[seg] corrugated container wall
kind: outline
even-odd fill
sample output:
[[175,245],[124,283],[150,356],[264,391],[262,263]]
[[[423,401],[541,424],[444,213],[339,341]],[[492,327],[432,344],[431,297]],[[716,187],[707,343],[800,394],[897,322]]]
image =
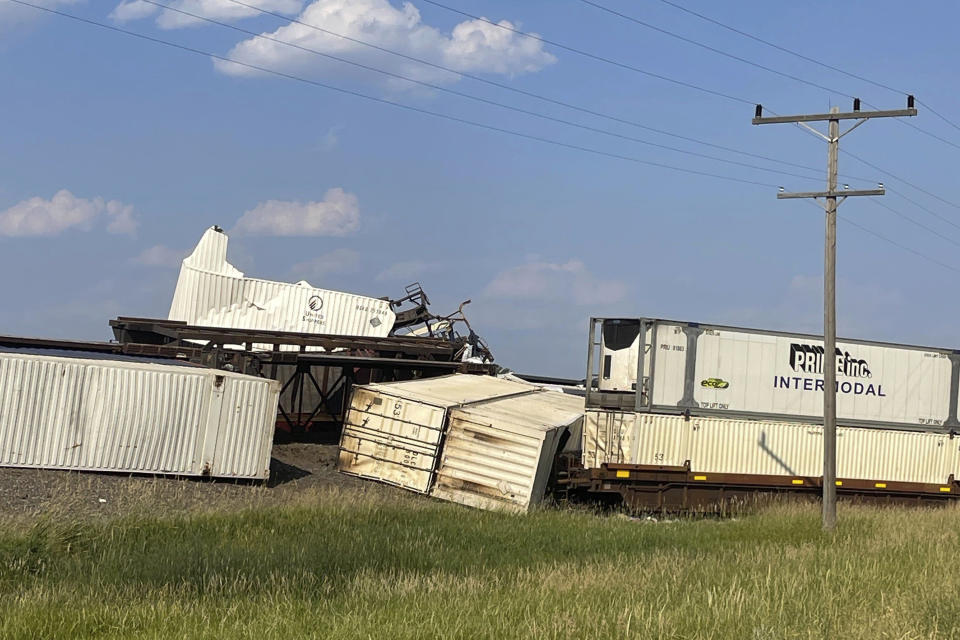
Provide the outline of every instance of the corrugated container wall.
[[[837,417],[843,425],[887,427],[912,430],[939,430],[960,429],[957,413],[957,391],[960,387],[960,354],[947,350],[850,340],[838,340],[836,358],[825,358],[821,337],[650,319],[598,319],[602,326],[599,360],[588,375],[598,378],[598,391],[590,392],[588,407],[630,409],[641,411],[815,422],[822,416],[823,367],[832,363],[837,369],[838,390]],[[639,385],[640,399],[634,395]]]
[[[584,422],[582,460],[585,467],[595,468],[605,463],[618,463],[661,466],[689,466],[692,472],[807,477],[822,477],[823,431],[821,426],[809,424],[702,417],[692,417],[688,420],[681,416],[597,410],[587,410]],[[926,483],[947,483],[952,475],[960,479],[960,440],[946,434],[880,429],[839,427],[837,437],[837,478]]]
[[10,350],[0,352],[0,466],[24,467],[261,479],[268,477],[279,387],[277,381],[198,367],[161,364],[133,359],[91,359],[90,354],[48,355]]
[[525,395],[495,399],[450,410],[448,430],[441,454],[432,496],[475,507],[494,510],[525,511],[543,499],[557,452],[563,447],[565,438],[579,438],[583,416],[583,398],[552,391],[534,390]]
[[378,337],[388,336],[396,317],[388,301],[336,291],[315,288],[303,281],[295,284],[248,278],[226,261],[228,238],[222,231],[212,227],[206,231],[192,254],[184,259],[168,318],[194,325],[256,330]]
[[339,469],[343,472],[393,484],[410,490],[477,507],[491,509],[524,510],[542,499],[554,456],[566,437],[579,438],[583,409],[582,398],[544,390],[530,384],[484,376],[456,375],[422,380],[355,387],[341,438]]
[[382,481],[422,493],[429,491],[438,458],[441,438],[446,427],[447,410],[452,407],[482,400],[530,391],[530,385],[486,376],[450,375],[434,378],[393,383],[374,384],[354,387],[342,432],[339,467],[342,472]]

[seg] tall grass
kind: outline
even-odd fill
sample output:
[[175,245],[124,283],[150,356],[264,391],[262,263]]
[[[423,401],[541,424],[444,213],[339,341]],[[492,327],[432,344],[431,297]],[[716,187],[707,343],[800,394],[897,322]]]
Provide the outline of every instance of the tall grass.
[[0,528],[0,638],[321,638],[853,638],[915,638],[960,637],[960,510],[904,510],[850,507],[841,509],[841,527],[833,537],[820,532],[816,506],[781,505],[737,520],[683,520],[653,523],[576,511],[545,510],[526,517],[480,512],[409,495],[313,493],[293,503],[231,512],[194,512],[168,518],[139,515],[110,520],[50,518]]

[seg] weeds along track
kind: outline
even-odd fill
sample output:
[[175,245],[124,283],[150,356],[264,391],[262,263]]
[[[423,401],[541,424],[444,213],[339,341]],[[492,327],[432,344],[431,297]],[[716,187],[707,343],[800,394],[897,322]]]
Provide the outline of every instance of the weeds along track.
[[816,505],[781,504],[735,519],[682,519],[656,523],[580,510],[545,509],[523,516],[473,510],[397,491],[367,491],[363,486],[315,486],[285,500],[247,501],[241,510],[216,503],[177,513],[148,511],[155,496],[144,495],[141,513],[118,516],[49,516],[0,525],[0,638],[371,638],[501,638],[644,637],[701,638],[955,638],[960,631],[960,611],[953,594],[960,584],[955,551],[960,535],[960,511],[951,507],[939,510],[841,507],[841,527],[832,537],[821,532]]

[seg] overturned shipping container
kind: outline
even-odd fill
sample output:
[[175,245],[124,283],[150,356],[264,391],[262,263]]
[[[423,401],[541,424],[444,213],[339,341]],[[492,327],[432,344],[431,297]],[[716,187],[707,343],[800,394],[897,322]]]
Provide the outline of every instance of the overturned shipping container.
[[809,422],[822,421],[824,365],[837,367],[837,417],[841,425],[945,432],[960,427],[957,411],[960,382],[960,354],[953,350],[840,339],[833,357],[825,357],[822,338],[816,336],[644,318],[635,319],[591,319],[587,379],[596,381],[596,385],[588,385],[587,407],[654,413]]
[[216,226],[206,231],[192,253],[183,261],[168,318],[194,325],[227,328],[372,337],[388,336],[397,316],[387,300],[316,288],[306,282],[288,283],[249,278],[226,260],[228,237]]
[[385,482],[417,492],[481,508],[524,511],[542,500],[556,454],[568,442],[579,444],[583,410],[582,398],[544,390],[532,384],[484,376],[453,375],[423,380],[369,385],[354,388],[341,440],[339,468],[342,472]]
[[268,478],[274,427],[280,385],[277,381],[171,362],[164,364],[148,359],[74,351],[0,348],[0,466],[259,479]]

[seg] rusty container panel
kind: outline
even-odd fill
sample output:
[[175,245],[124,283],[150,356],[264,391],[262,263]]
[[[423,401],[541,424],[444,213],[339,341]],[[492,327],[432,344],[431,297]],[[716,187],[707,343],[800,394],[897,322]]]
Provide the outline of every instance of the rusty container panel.
[[588,410],[585,414],[583,427],[581,452],[583,465],[587,468],[595,468],[606,463],[638,463],[630,454],[632,441],[636,440],[637,431],[635,425],[637,414],[630,412]]
[[0,466],[97,471],[133,472],[192,476],[264,479],[268,477],[275,416],[280,385],[275,381],[222,371],[123,357],[93,357],[88,353],[59,351],[54,353],[12,349],[0,351]]
[[345,427],[341,439],[338,461],[340,471],[352,475],[380,481],[420,493],[425,493],[428,489],[433,476],[437,453],[437,446],[412,439],[385,435],[353,426],[349,430]]
[[443,435],[447,425],[448,410],[453,407],[529,391],[532,385],[487,376],[451,375],[427,379],[366,385],[354,387],[341,438],[338,468],[342,472],[388,483],[421,493],[427,493],[433,483]]
[[533,389],[528,393],[451,409],[448,427],[435,482],[431,491],[432,496],[478,508],[519,512],[525,511],[542,501],[555,457],[565,438],[565,431],[578,434],[583,416],[583,398],[557,392]]

